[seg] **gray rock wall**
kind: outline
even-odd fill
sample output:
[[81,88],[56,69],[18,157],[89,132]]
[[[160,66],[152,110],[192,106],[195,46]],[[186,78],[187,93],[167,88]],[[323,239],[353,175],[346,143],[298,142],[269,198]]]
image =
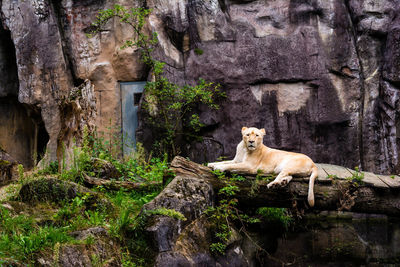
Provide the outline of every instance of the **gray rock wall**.
[[[192,83],[201,78],[221,84],[228,97],[222,101],[220,110],[212,111],[200,106],[201,119],[206,125],[203,131],[205,141],[185,146],[185,153],[197,161],[212,161],[219,156],[233,157],[236,145],[240,140],[240,130],[242,126],[264,127],[267,132],[264,142],[269,146],[308,154],[317,162],[333,163],[353,168],[357,166],[378,173],[393,173],[400,170],[399,159],[400,134],[398,105],[400,80],[400,0],[277,0],[273,1],[207,0],[203,1],[185,0],[168,1],[160,0],[137,1],[153,10],[147,29],[158,33],[160,44],[153,55],[167,63],[167,77],[179,83]],[[131,1],[120,0],[84,1],[66,0],[60,1],[40,0],[19,2],[2,0],[0,13],[3,26],[9,31],[15,48],[19,86],[19,101],[39,106],[50,138],[48,149],[55,156],[60,130],[59,97],[87,79],[93,84],[97,100],[97,126],[102,131],[109,125],[120,125],[119,81],[145,80],[148,74],[135,49],[119,50],[120,46],[131,31],[116,21],[110,23],[102,34],[89,38],[85,33],[99,10],[110,7],[115,3],[131,6]],[[149,146],[151,142],[151,130],[144,125],[137,136]],[[0,48],[0,62],[4,60]],[[194,48],[204,53],[195,53]]]
[[[155,7],[157,18],[164,17],[176,22],[167,24],[167,29],[179,31],[190,40],[188,51],[183,50],[184,76],[189,83],[200,77],[221,83],[229,95],[218,112],[203,110],[201,117],[207,127],[205,132],[208,137],[202,144],[194,144],[188,151],[189,155],[199,161],[213,160],[220,155],[233,157],[236,145],[240,140],[240,130],[242,126],[265,127],[267,132],[264,142],[269,146],[309,154],[315,161],[334,163],[350,167],[361,166],[365,169],[380,173],[397,172],[399,168],[398,158],[397,103],[399,85],[398,81],[399,21],[397,14],[400,9],[400,1],[293,1],[280,0],[276,1],[189,1],[185,6],[187,15],[184,20],[168,9]],[[177,27],[181,21],[187,21],[187,27]],[[201,49],[203,54],[194,53],[193,47]]]

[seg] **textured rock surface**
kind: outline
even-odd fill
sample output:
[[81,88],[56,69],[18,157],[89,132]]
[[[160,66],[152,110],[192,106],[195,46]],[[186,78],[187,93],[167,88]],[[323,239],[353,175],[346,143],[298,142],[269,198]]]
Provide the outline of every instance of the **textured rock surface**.
[[17,163],[11,156],[4,151],[3,151],[0,146],[0,185],[3,185],[9,183],[10,181],[17,180],[18,176]]
[[144,210],[153,210],[161,208],[173,209],[185,215],[186,221],[183,221],[166,216],[158,215],[154,216],[153,222],[146,230],[154,241],[154,247],[155,251],[162,252],[171,251],[180,233],[181,229],[194,220],[200,217],[200,216],[213,202],[213,191],[210,184],[201,179],[196,179],[195,177],[181,176],[175,178],[154,200],[144,206]]
[[284,237],[278,238],[275,249],[270,251],[271,255],[279,261],[269,261],[268,266],[282,266],[282,263],[290,263],[295,262],[299,266],[342,266],[365,265],[378,266],[391,262],[392,264],[399,259],[399,250],[397,246],[399,226],[397,221],[382,215],[369,215],[346,212],[323,212],[315,216],[316,215],[305,216],[304,223],[310,231],[300,229],[296,232],[289,233]]
[[[353,168],[357,166],[376,173],[391,173],[400,171],[399,151],[400,145],[398,94],[400,83],[400,31],[400,0],[306,0],[247,1],[219,0],[198,1],[186,0],[169,1],[159,0],[135,1],[154,9],[148,24],[150,30],[158,32],[160,43],[153,55],[167,63],[167,76],[178,83],[192,83],[199,78],[221,83],[228,96],[222,103],[222,108],[216,112],[200,107],[202,121],[206,126],[202,132],[205,136],[204,141],[186,146],[185,154],[198,161],[213,161],[219,156],[233,156],[236,144],[240,141],[241,126],[265,127],[268,133],[264,142],[269,146],[309,154],[315,161],[337,164]],[[123,0],[79,1],[70,0],[56,1],[20,1],[2,0],[1,5],[1,19],[4,29],[0,33],[0,74],[5,73],[0,84],[0,96],[13,92],[21,103],[27,103],[39,108],[50,139],[47,149],[54,160],[60,131],[64,127],[59,108],[59,98],[87,79],[94,85],[97,111],[96,124],[101,131],[109,125],[120,125],[121,116],[119,105],[120,93],[118,81],[146,80],[148,72],[139,59],[139,51],[133,49],[120,51],[119,47],[131,30],[114,21],[109,23],[106,30],[97,36],[89,38],[85,35],[98,11],[118,3],[129,6],[132,2]],[[138,138],[151,145],[151,129],[141,128]],[[204,53],[195,53],[196,48]]]
[[239,244],[241,238],[237,233],[230,243],[225,255],[215,258],[211,254],[209,250],[212,236],[211,225],[204,215],[205,210],[210,206],[213,206],[215,202],[213,188],[211,183],[207,181],[207,177],[214,177],[208,168],[194,163],[191,165],[200,169],[184,169],[177,171],[175,166],[183,159],[177,156],[172,163],[172,165],[177,175],[171,183],[155,199],[144,206],[144,210],[152,210],[162,208],[173,209],[180,212],[186,217],[185,221],[178,220],[167,216],[155,215],[150,219],[146,231],[153,242],[153,248],[156,253],[155,266],[214,266],[218,265],[227,266],[248,266],[248,259],[245,258]]

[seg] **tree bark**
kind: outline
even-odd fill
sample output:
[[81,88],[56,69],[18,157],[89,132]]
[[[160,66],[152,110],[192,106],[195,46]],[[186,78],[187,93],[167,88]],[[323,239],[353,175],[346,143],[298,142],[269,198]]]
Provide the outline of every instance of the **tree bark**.
[[[294,177],[292,181],[285,187],[267,189],[267,181],[257,179],[257,177],[243,174],[245,181],[236,181],[233,183],[241,189],[235,196],[239,201],[239,205],[242,207],[254,208],[266,206],[273,207],[284,207],[289,208],[296,207],[305,208],[318,211],[327,210],[344,210],[363,213],[369,213],[384,214],[394,216],[400,216],[400,191],[392,188],[380,188],[369,185],[354,183],[350,181],[341,179],[326,180],[316,181],[314,189],[315,199],[315,206],[311,208],[307,206],[308,185],[309,179],[304,177]],[[181,157],[175,157],[171,164],[171,167],[177,176],[196,177],[210,183],[216,194],[222,187],[226,186],[226,180],[220,179],[214,174],[210,168],[190,161]]]

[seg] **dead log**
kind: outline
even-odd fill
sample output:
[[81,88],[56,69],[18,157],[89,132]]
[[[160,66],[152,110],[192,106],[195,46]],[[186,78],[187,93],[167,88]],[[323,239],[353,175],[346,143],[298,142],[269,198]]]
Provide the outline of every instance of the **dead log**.
[[108,189],[113,190],[119,190],[122,188],[129,190],[142,190],[151,187],[157,186],[161,186],[163,182],[154,182],[156,181],[148,182],[138,183],[127,181],[121,181],[109,180],[98,178],[91,177],[85,174],[84,175],[84,182],[85,186],[91,187],[96,186],[102,186]]
[[[384,214],[394,216],[400,216],[400,191],[398,188],[380,187],[365,183],[355,183],[349,180],[340,179],[322,180],[317,180],[315,184],[315,206],[311,209],[316,211],[331,210],[346,210],[356,212],[365,213]],[[291,208],[294,206],[307,208],[308,178],[294,178],[286,187],[269,189],[268,190],[266,181],[260,180],[253,176],[245,175],[245,181],[236,181],[234,182],[241,190],[235,196],[239,201],[240,205],[251,208],[266,206]],[[210,168],[190,161],[181,157],[175,157],[171,164],[171,167],[177,176],[186,177],[195,177],[210,182],[216,194],[227,183],[213,174]]]

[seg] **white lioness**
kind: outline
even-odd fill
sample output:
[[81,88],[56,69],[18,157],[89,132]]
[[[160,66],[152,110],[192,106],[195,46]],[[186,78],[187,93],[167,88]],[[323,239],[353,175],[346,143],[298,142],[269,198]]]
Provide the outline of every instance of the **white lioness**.
[[274,173],[278,174],[275,180],[267,184],[268,188],[276,186],[283,186],[289,183],[292,179],[292,175],[303,176],[310,176],[309,182],[308,199],[308,203],[312,208],[314,205],[314,182],[318,175],[318,170],[314,162],[307,156],[303,154],[273,149],[268,147],[263,144],[263,136],[266,134],[265,129],[249,128],[243,126],[242,131],[243,140],[238,144],[235,156],[233,160],[220,162],[209,163],[208,166],[214,169],[225,171],[231,171],[244,172],[254,174],[259,170],[265,173]]

